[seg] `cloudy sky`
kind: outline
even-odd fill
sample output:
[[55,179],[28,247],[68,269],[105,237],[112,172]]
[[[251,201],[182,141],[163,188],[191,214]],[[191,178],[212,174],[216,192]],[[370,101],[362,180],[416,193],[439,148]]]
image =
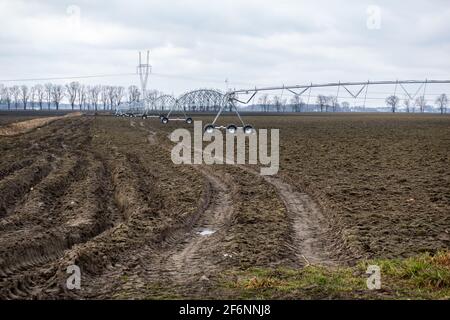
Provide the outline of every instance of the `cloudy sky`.
[[[304,0],[283,1],[253,0],[220,1],[206,0],[161,1],[107,0],[92,1],[0,0],[0,81],[12,79],[78,76],[83,75],[134,73],[136,69],[138,50],[151,50],[150,62],[153,67],[153,74],[150,78],[149,87],[176,94],[189,89],[200,87],[226,88],[225,79],[229,80],[229,87],[240,87],[284,84],[300,84],[314,82],[435,78],[439,79],[450,78],[450,7],[447,0],[373,1],[349,0],[344,1]],[[126,85],[139,83],[137,76],[123,75],[113,77],[82,79],[86,83],[94,83]]]

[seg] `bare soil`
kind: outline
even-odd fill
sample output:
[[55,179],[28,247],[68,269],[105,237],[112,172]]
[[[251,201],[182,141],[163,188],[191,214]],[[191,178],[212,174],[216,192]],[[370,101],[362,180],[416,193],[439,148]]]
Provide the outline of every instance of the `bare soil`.
[[[285,267],[301,268],[311,264],[332,267],[350,264],[367,257],[398,257],[449,248],[450,210],[450,121],[449,117],[423,116],[410,117],[363,115],[307,116],[253,117],[250,122],[257,128],[280,128],[281,150],[281,167],[278,176],[264,177],[253,166],[199,165],[174,165],[170,158],[171,143],[166,136],[175,128],[186,125],[176,122],[163,126],[157,120],[100,116],[89,116],[57,119],[39,129],[12,137],[0,137],[0,299],[28,298],[202,298],[233,297],[233,293],[220,286],[221,275],[232,270],[245,270],[251,267]],[[65,285],[67,266],[77,264],[82,272],[82,290],[68,290]]]

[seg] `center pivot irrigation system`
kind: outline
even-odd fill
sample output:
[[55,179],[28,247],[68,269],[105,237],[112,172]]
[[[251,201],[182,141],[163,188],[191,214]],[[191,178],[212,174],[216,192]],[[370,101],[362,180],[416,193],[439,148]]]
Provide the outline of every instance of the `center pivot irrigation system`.
[[[199,89],[187,92],[176,98],[171,95],[164,95],[151,99],[145,94],[149,74],[151,70],[149,63],[149,54],[147,50],[146,63],[142,63],[140,52],[139,55],[139,64],[136,69],[140,77],[142,93],[144,98],[138,107],[135,103],[129,104],[127,113],[116,110],[116,115],[129,116],[139,115],[145,118],[159,118],[162,123],[166,124],[171,121],[183,121],[189,124],[193,122],[192,117],[187,115],[186,110],[199,111],[217,111],[216,115],[211,123],[204,127],[205,132],[211,133],[216,129],[225,129],[233,134],[241,128],[247,135],[255,131],[252,126],[245,123],[238,110],[236,103],[247,106],[259,92],[275,91],[287,92],[295,96],[300,97],[307,95],[307,105],[309,105],[312,88],[335,88],[333,97],[337,102],[343,90],[348,98],[363,99],[363,105],[365,109],[369,86],[395,86],[392,94],[396,97],[397,91],[402,90],[404,95],[407,99],[413,100],[417,97],[422,97],[424,102],[428,85],[450,84],[450,80],[406,80],[384,81],[346,82],[337,82],[321,84],[296,85],[264,87],[247,89],[231,90],[225,93],[214,89]],[[239,119],[240,125],[230,124],[226,126],[220,126],[215,124],[225,109],[233,110]],[[415,91],[411,92],[407,89],[407,85],[420,85]],[[173,117],[175,112],[182,113],[183,117]],[[241,94],[245,99],[238,99]]]

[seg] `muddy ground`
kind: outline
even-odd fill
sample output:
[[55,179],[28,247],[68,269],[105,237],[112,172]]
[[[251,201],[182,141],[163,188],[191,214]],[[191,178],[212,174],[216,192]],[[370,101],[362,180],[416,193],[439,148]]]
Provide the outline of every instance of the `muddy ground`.
[[[251,117],[251,123],[258,128],[280,128],[281,164],[279,176],[261,177],[255,167],[218,165],[210,166],[173,165],[170,158],[171,143],[166,136],[175,128],[188,125],[173,122],[163,127],[156,119],[123,118],[86,116],[59,120],[21,136],[0,138],[0,298],[202,298],[233,297],[233,292],[217,285],[222,273],[256,266],[267,267],[286,266],[298,268],[311,264],[334,266],[352,264],[365,257],[400,257],[449,247],[450,211],[450,118],[434,116],[349,115],[329,116],[306,115],[286,117]],[[66,289],[66,268],[74,263],[82,269],[81,290]]]

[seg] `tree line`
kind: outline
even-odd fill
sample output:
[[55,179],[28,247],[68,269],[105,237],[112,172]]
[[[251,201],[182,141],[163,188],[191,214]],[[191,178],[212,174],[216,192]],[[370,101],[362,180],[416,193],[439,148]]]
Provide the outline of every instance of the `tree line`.
[[316,100],[316,104],[312,106],[305,102],[304,101],[301,96],[297,95],[292,96],[289,100],[277,95],[270,98],[268,94],[262,94],[258,100],[258,104],[262,111],[266,112],[273,109],[277,112],[285,112],[288,106],[292,109],[293,112],[317,111],[326,112],[333,111],[331,112],[344,111],[350,111],[350,104],[345,101],[339,103],[336,96],[332,96],[318,95]]
[[[72,110],[78,109],[81,110],[111,110],[119,106],[125,101],[129,103],[139,102],[141,98],[141,92],[137,86],[131,85],[127,88],[120,86],[96,85],[85,85],[78,82],[71,82],[64,85],[51,83],[41,84],[37,84],[30,87],[26,85],[16,85],[8,87],[0,84],[0,104],[6,105],[9,110],[14,109],[18,110],[19,108],[24,110],[37,108],[40,110],[46,109],[50,110],[52,106],[58,110],[65,97]],[[150,97],[160,94],[156,91],[151,91],[146,94]]]
[[[64,85],[50,83],[34,85],[30,87],[26,85],[5,86],[0,84],[0,104],[6,105],[8,110],[20,108],[24,110],[38,108],[39,110],[50,109],[54,106],[58,110],[65,97],[72,110],[113,110],[125,102],[132,103],[139,103],[142,98],[141,92],[137,86],[131,85],[127,88],[120,86],[96,85],[85,85],[78,82],[71,82]],[[318,95],[313,106],[306,104],[298,94],[291,97],[288,105],[288,99],[277,95],[271,98],[266,94],[259,96],[257,107],[266,112],[272,110],[278,112],[285,112],[288,106],[295,112],[314,111],[326,112],[351,111],[350,104],[346,101],[339,103],[337,97],[332,95]],[[416,108],[423,113],[428,104],[424,96],[419,96],[413,101],[406,99],[402,101],[397,95],[387,96],[385,102],[393,113],[397,112],[402,103],[406,112],[416,112]],[[442,115],[447,112],[448,98],[446,94],[441,94],[433,102]],[[149,90],[146,98],[151,100],[163,94],[156,90]]]
[[[325,112],[335,112],[342,111],[346,112],[351,111],[350,104],[348,101],[339,102],[337,97],[333,95],[328,96],[319,94],[316,98],[315,104],[311,105],[307,104],[299,95],[292,96],[288,102],[288,99],[277,95],[270,98],[268,94],[264,94],[259,97],[257,106],[264,112],[270,111],[285,112],[289,106],[293,112],[316,111]],[[422,96],[417,97],[415,100],[409,99],[404,99],[403,101],[396,95],[386,97],[385,102],[393,113],[397,112],[402,102],[404,108],[407,113],[414,112],[417,110],[422,113],[426,111],[428,101]],[[435,106],[440,113],[443,114],[447,112],[448,102],[448,96],[444,93],[438,96],[434,101]]]
[[[407,113],[408,112],[415,112],[417,107],[422,114],[425,110],[426,105],[427,107],[427,101],[424,96],[418,96],[412,103],[410,99],[403,99],[403,105]],[[444,93],[438,96],[435,100],[434,103],[437,108],[441,114],[447,113],[448,99],[447,95]],[[395,113],[401,104],[401,100],[397,95],[393,95],[386,98],[385,103],[390,107],[392,112]]]

